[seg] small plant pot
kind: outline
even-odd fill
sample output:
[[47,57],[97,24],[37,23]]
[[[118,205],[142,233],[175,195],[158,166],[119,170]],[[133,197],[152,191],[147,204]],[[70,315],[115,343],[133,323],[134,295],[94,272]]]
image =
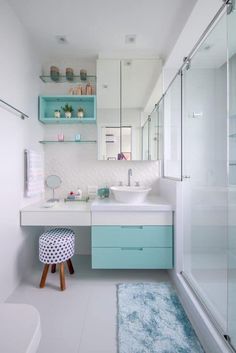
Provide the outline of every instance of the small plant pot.
[[78,118],[80,119],[84,117],[84,112],[82,111],[78,111],[77,114]]
[[72,116],[72,112],[65,112],[65,117],[67,118],[71,118]]
[[56,118],[60,118],[61,116],[61,112],[59,110],[55,110],[54,113],[54,117]]

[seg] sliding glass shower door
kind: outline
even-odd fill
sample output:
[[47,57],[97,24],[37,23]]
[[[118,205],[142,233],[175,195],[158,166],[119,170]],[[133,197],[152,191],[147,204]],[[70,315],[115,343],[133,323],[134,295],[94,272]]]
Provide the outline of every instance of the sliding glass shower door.
[[183,267],[185,276],[214,320],[221,328],[223,332],[227,332],[227,237],[228,225],[227,172],[227,44],[227,30],[226,15],[224,15],[198,49],[192,59],[190,65],[183,72],[183,105],[184,109],[183,120],[183,160],[184,222],[184,262]]
[[228,196],[228,335],[229,335],[231,344],[236,348],[236,11],[232,11],[227,17],[228,29],[228,69],[229,107],[229,122],[228,137],[229,141],[228,158],[228,171],[229,175]]

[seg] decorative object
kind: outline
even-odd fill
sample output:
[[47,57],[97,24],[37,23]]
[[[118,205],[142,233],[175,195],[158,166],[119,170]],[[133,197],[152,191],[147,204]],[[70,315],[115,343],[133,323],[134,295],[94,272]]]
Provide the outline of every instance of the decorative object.
[[99,188],[97,192],[97,193],[100,198],[101,199],[105,198],[109,198],[110,191],[108,187],[103,187],[105,188]]
[[64,107],[61,107],[65,113],[65,117],[67,118],[71,118],[73,110],[72,106],[67,104],[66,103]]
[[118,318],[117,316],[119,353],[132,353],[137,352],[148,353],[153,352],[160,353],[164,352],[173,353],[180,352],[205,353],[179,300],[175,290],[169,283],[127,283],[117,285]]
[[83,193],[81,189],[79,188],[78,187],[76,194],[76,199],[78,200],[82,200],[83,196]]
[[61,114],[60,110],[55,110],[54,113],[54,117],[56,118],[60,118]]
[[81,139],[81,135],[79,133],[75,135],[75,141],[80,141]]
[[59,142],[63,142],[64,140],[64,134],[63,133],[59,133],[57,136]]
[[51,66],[50,69],[50,76],[53,81],[59,81],[60,75],[59,68],[55,66]]
[[87,71],[83,69],[81,69],[80,72],[80,79],[84,81],[87,80]]
[[86,86],[86,95],[92,95],[92,87],[89,81],[88,84]]
[[78,110],[77,114],[78,118],[83,118],[85,114],[85,110],[83,108],[79,107]]
[[87,202],[89,201],[89,197],[87,196],[83,197],[80,199],[70,198],[68,195],[67,198],[64,199],[65,202]]
[[82,95],[82,86],[80,85],[79,84],[75,90],[76,93],[74,94],[78,95]]
[[75,90],[72,86],[69,90],[69,94],[72,95],[76,94],[75,93]]
[[68,67],[67,69],[66,67],[66,77],[68,81],[73,81],[74,77],[74,74],[73,69]]

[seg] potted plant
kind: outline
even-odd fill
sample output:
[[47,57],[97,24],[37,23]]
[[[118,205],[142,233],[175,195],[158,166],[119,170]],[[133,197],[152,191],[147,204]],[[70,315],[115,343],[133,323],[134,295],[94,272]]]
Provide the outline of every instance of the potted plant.
[[56,118],[60,118],[61,114],[60,110],[55,110],[54,113],[54,117]]
[[62,108],[65,113],[65,117],[67,118],[71,118],[73,110],[73,109],[71,105],[66,104],[63,108],[62,106]]
[[79,107],[78,110],[77,114],[78,118],[83,118],[85,114],[85,110],[83,108]]

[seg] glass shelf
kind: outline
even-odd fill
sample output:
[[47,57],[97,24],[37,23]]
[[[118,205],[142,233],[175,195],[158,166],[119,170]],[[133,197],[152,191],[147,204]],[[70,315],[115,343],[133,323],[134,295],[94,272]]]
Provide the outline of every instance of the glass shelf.
[[82,140],[78,141],[72,140],[66,140],[62,141],[54,140],[42,140],[38,142],[42,144],[57,143],[61,143],[59,144],[68,143],[75,143],[80,144],[93,143],[97,143],[97,141],[95,140]]
[[64,75],[60,75],[58,81],[52,80],[50,75],[41,75],[40,78],[44,83],[70,83],[72,84],[77,83],[86,84],[89,82],[92,84],[96,84],[96,76],[88,75],[86,80],[81,80],[80,75],[75,75],[73,76],[73,80],[68,80],[66,76]]

